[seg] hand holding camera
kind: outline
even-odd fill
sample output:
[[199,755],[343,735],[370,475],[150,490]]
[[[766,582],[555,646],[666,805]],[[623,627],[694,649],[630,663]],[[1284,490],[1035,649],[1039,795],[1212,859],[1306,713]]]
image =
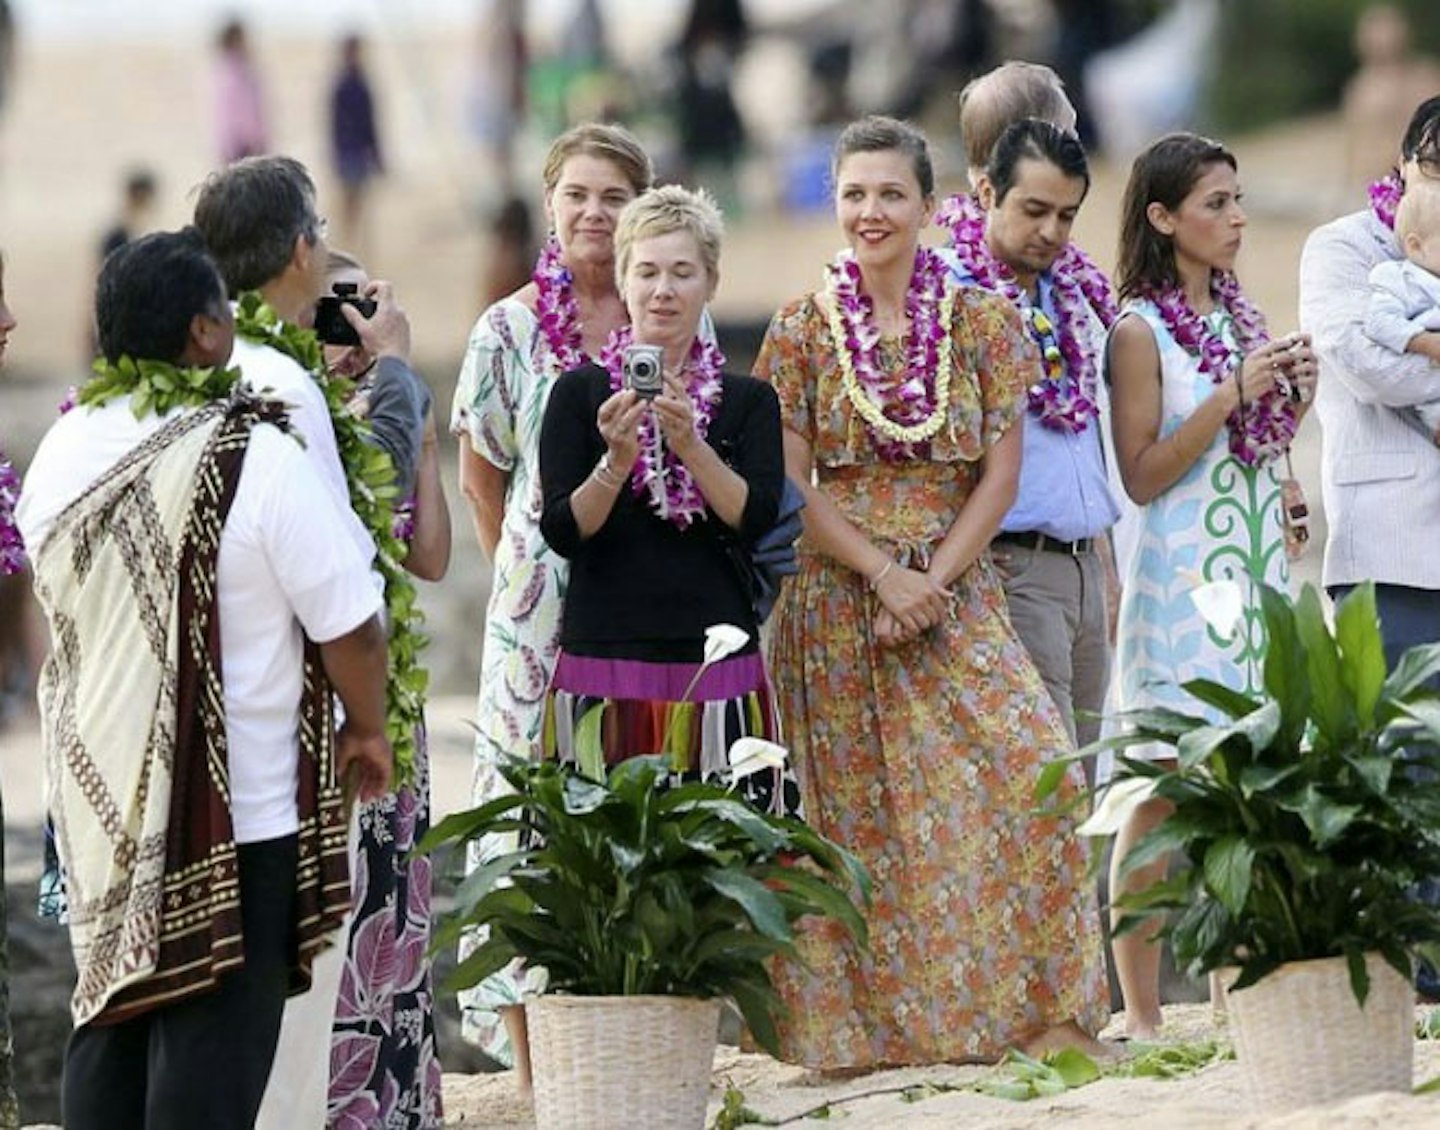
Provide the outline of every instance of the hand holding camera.
[[622,382],[624,388],[631,389],[642,399],[653,400],[663,392],[663,368],[664,354],[661,346],[635,343],[627,346],[622,355]]
[[1293,331],[1277,342],[1281,352],[1274,362],[1276,370],[1276,385],[1291,402],[1297,404],[1308,402],[1313,397],[1318,375],[1318,364],[1313,351],[1310,335]]
[[376,280],[367,284],[363,297],[359,294],[355,283],[335,283],[332,294],[321,298],[316,307],[314,328],[322,343],[360,347],[374,357],[392,356],[408,362],[410,347],[410,327],[408,318],[395,299],[392,284]]

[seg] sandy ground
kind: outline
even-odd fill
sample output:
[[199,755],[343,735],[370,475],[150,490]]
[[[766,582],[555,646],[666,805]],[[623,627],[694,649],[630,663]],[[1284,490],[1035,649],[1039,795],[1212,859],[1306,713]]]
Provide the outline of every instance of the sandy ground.
[[[22,468],[67,385],[83,376],[82,345],[96,238],[112,217],[122,170],[136,159],[152,163],[162,179],[159,226],[177,226],[188,217],[191,190],[209,168],[205,48],[198,42],[109,47],[58,45],[25,53],[0,136],[0,243],[6,258],[5,293],[20,319],[0,382],[0,435]],[[414,323],[416,361],[446,406],[468,329],[474,318],[483,242],[474,220],[476,200],[489,188],[485,169],[464,143],[458,121],[469,43],[458,37],[426,39],[419,32],[378,45],[374,58],[391,146],[391,174],[379,189],[364,252],[376,273],[393,279]],[[895,1098],[871,1098],[847,1107],[850,1125],[1105,1126],[1145,1121],[1154,1126],[1252,1126],[1234,1064],[1176,1084],[1109,1079],[1055,1100],[1015,1106],[971,1095],[945,1095],[902,1107]],[[1295,270],[1304,233],[1335,210],[1338,133],[1328,119],[1317,119],[1237,143],[1252,219],[1240,271],[1250,291],[1281,333],[1295,323]],[[475,547],[451,484],[457,541],[450,576],[422,593],[434,636],[430,659],[438,698],[433,704],[436,815],[465,805],[469,790],[467,716],[473,697],[488,569]],[[839,239],[828,216],[782,216],[764,209],[762,195],[727,234],[716,314],[721,323],[762,323],[782,301],[814,285]],[[320,110],[331,54],[327,42],[270,39],[261,44],[261,62],[272,81],[279,143],[317,170],[324,211],[331,186],[325,175]],[[33,717],[0,731],[11,884],[34,881],[39,814],[38,749]],[[838,1086],[812,1087],[795,1070],[722,1051],[717,1073],[741,1084],[753,1106],[775,1116],[899,1079],[972,1079],[973,1072],[892,1073]],[[1286,1125],[1418,1126],[1440,1124],[1436,1100],[1372,1098]],[[1105,264],[1111,261],[1123,170],[1102,161],[1075,234]],[[507,1118],[508,1079],[447,1077],[447,1102],[455,1125],[525,1125]],[[1319,513],[1318,428],[1309,423],[1296,444],[1296,469]],[[1419,1080],[1440,1070],[1432,1045],[1424,1045]],[[1318,574],[1318,548],[1298,571],[1303,579]],[[764,187],[763,172],[746,182]]]

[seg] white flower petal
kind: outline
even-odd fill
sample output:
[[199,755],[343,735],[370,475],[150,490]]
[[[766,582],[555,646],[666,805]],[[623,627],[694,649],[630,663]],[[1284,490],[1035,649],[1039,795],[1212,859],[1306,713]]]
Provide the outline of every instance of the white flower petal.
[[747,737],[736,740],[729,749],[728,756],[732,779],[737,780],[762,770],[783,768],[788,758],[788,752],[784,746],[759,738]]
[[1078,834],[1089,837],[1102,837],[1116,834],[1134,810],[1152,795],[1154,788],[1154,779],[1145,777],[1124,777],[1116,780],[1105,789],[1099,803],[1090,817],[1077,828]]
[[718,624],[707,627],[703,663],[707,666],[736,652],[749,641],[749,633],[739,627],[728,624]]
[[1197,609],[1208,625],[1220,636],[1227,640],[1232,638],[1244,612],[1244,595],[1239,585],[1230,579],[1203,583],[1191,591],[1190,596]]

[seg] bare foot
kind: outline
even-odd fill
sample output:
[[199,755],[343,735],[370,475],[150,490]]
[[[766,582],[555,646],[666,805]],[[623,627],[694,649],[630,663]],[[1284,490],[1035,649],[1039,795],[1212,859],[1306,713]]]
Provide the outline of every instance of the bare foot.
[[1094,1059],[1113,1059],[1118,1055],[1117,1049],[1100,1041],[1086,1032],[1075,1021],[1068,1021],[1043,1030],[1020,1041],[1018,1046],[1023,1053],[1034,1058],[1041,1058],[1049,1052],[1072,1048],[1080,1051]]
[[1159,1038],[1163,1027],[1163,1018],[1159,1016],[1149,1017],[1129,1011],[1125,1012],[1124,1037],[1129,1040],[1138,1041],[1153,1041]]

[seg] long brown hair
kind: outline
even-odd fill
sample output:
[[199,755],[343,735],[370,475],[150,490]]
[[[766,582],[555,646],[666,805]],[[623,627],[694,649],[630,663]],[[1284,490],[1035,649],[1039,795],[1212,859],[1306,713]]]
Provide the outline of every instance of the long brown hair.
[[1150,203],[1158,203],[1170,211],[1176,211],[1210,166],[1222,162],[1238,170],[1236,158],[1220,143],[1194,134],[1177,132],[1155,141],[1135,158],[1123,197],[1116,275],[1117,292],[1122,300],[1181,285],[1175,262],[1174,238],[1155,229],[1146,213]]

